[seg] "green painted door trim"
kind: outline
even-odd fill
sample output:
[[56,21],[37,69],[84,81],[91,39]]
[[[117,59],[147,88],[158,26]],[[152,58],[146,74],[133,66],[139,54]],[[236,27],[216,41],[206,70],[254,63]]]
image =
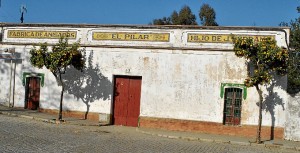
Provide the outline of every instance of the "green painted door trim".
[[42,73],[37,73],[27,72],[23,72],[22,77],[22,83],[24,87],[26,83],[26,77],[32,77],[30,76],[40,77],[41,81],[41,85],[43,88],[44,84],[44,74]]
[[247,97],[247,87],[243,84],[229,83],[221,83],[220,96],[222,99],[224,95],[225,86],[226,87],[233,87],[242,88],[243,90],[243,99],[245,100]]

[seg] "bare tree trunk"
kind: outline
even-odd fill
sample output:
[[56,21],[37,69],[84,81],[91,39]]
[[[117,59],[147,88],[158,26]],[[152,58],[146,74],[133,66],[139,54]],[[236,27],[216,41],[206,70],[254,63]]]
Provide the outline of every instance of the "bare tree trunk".
[[86,106],[87,104],[87,108],[84,119],[86,120],[89,112],[90,105],[89,105],[87,101]]
[[62,120],[62,107],[63,99],[64,89],[64,85],[61,77],[61,73],[59,70],[59,79],[61,83],[62,87],[60,101],[59,115],[58,119],[61,120]]
[[255,85],[257,91],[259,95],[259,111],[258,126],[257,130],[256,143],[260,144],[261,142],[262,144],[261,137],[261,133],[262,117],[262,100],[263,102],[262,92],[259,88],[259,85]]

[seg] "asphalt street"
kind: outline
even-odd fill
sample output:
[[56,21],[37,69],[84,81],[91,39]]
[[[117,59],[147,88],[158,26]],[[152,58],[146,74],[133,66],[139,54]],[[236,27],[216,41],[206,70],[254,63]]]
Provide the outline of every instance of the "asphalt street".
[[53,124],[22,118],[3,115],[0,115],[0,152],[15,153],[44,152],[42,153],[53,152],[57,153],[62,152],[106,152],[113,153],[128,152],[133,153],[137,152],[146,153],[154,153],[159,152],[166,153],[170,152],[171,153],[181,152],[185,153],[196,152],[219,153],[246,153],[272,153],[274,152],[293,153],[298,151],[292,150],[287,150],[275,148],[269,148],[254,146],[246,146],[220,143],[210,142],[189,141],[185,140],[164,138],[145,134],[137,132],[134,128],[110,126],[103,127],[95,126],[83,126],[64,124]]

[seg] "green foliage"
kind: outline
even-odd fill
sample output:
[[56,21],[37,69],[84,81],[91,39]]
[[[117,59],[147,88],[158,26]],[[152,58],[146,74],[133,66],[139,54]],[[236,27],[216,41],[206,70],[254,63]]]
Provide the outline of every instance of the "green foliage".
[[196,18],[196,16],[192,13],[191,9],[187,6],[183,6],[179,13],[177,11],[173,11],[173,13],[169,16],[171,17],[164,17],[160,19],[154,19],[151,24],[156,25],[197,25]]
[[288,63],[288,50],[284,48],[277,47],[276,41],[271,38],[267,38],[259,42],[255,41],[250,37],[246,38],[238,37],[233,37],[234,47],[234,51],[236,56],[246,59],[249,65],[248,70],[248,76],[244,82],[245,86],[250,87],[256,86],[255,87],[259,95],[259,104],[258,102],[259,109],[258,126],[256,140],[257,143],[261,143],[261,136],[262,114],[262,107],[263,97],[262,92],[258,85],[266,84],[270,82],[273,76],[274,72],[277,72],[277,74],[284,75],[287,73]]
[[[293,20],[291,20],[290,23],[286,23],[284,22],[280,23],[280,26],[289,26],[290,28],[290,39],[289,46],[290,48],[289,57],[288,78],[288,92],[292,94],[294,94],[300,91],[300,17]],[[298,14],[300,11],[300,7],[297,7]]]
[[300,18],[293,20],[290,22],[291,33],[290,34],[290,47],[295,49],[299,51],[300,49]]
[[234,45],[234,49],[235,55],[239,57],[243,57],[248,60],[248,62],[253,69],[253,72],[247,73],[249,74],[245,81],[245,85],[249,87],[265,84],[271,81],[273,72],[277,72],[277,74],[284,75],[287,73],[288,63],[288,53],[287,49],[278,47],[276,44],[276,41],[270,38],[265,39],[264,41],[256,42],[251,38],[246,38],[234,37],[233,39]]
[[30,61],[32,65],[39,68],[43,68],[44,66],[48,69],[57,77],[58,74],[65,73],[66,67],[71,65],[75,68],[79,70],[83,70],[85,61],[82,52],[82,50],[79,50],[79,43],[75,43],[71,45],[68,44],[68,40],[66,39],[60,38],[59,43],[53,46],[51,51],[48,50],[48,46],[47,43],[41,44],[41,46],[37,49],[35,46],[34,48],[30,50]]
[[289,25],[291,29],[290,36],[290,49],[291,47],[289,64],[288,79],[288,92],[290,93],[294,93],[299,92],[300,88],[300,18],[291,21]]
[[38,49],[35,47],[30,50],[30,61],[33,66],[39,68],[43,68],[44,66],[51,71],[57,80],[58,80],[62,87],[61,94],[59,111],[59,115],[58,119],[62,121],[62,105],[64,90],[64,83],[62,79],[62,74],[64,74],[68,66],[72,66],[78,70],[82,71],[85,65],[85,60],[83,55],[83,51],[79,49],[79,43],[75,43],[71,45],[68,44],[68,40],[66,39],[61,38],[57,44],[53,46],[51,51],[48,51],[48,47],[47,43],[41,44],[41,45]]
[[[175,11],[168,17],[164,17],[160,19],[154,19],[151,24],[156,25],[197,25],[196,18],[196,17],[192,12],[189,6],[183,6],[179,12]],[[200,19],[203,26],[218,26],[217,22],[215,21],[216,19],[216,14],[213,8],[211,7],[207,4],[203,4],[200,9],[199,14]]]
[[180,25],[179,18],[179,13],[178,15],[177,11],[173,11],[173,12],[169,18],[170,18],[171,22],[171,24],[178,25]]
[[167,18],[168,17],[164,17],[161,19],[154,19],[152,24],[155,25],[171,25],[172,23],[170,18],[169,17]]
[[207,4],[203,4],[200,9],[199,13],[200,21],[201,19],[201,24],[204,26],[218,26],[217,22],[215,21],[216,19],[216,14],[213,8],[211,7]]
[[175,20],[177,22],[173,22],[173,24],[180,25],[197,25],[196,18],[196,16],[192,13],[191,9],[187,6],[183,6],[178,15],[177,21]]

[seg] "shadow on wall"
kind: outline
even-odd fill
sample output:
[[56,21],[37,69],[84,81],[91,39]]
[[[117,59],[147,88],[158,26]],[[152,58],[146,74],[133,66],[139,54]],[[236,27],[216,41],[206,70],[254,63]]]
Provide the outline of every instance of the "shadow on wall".
[[[274,140],[274,130],[276,118],[275,117],[275,107],[279,105],[280,106],[281,106],[283,110],[285,110],[285,106],[284,108],[285,102],[284,104],[283,100],[277,92],[274,92],[274,87],[280,87],[286,91],[286,87],[284,87],[284,85],[278,81],[281,78],[277,77],[273,79],[272,82],[267,88],[268,95],[266,96],[264,100],[263,107],[262,107],[265,111],[270,113],[271,117],[271,127],[270,136],[270,140]],[[258,107],[258,102],[257,105]]]
[[[2,63],[2,61],[6,64],[0,64],[0,72],[3,74],[7,72],[10,72],[12,68],[12,66],[13,68],[15,64],[22,64],[21,53],[15,53],[15,57],[16,59],[13,58],[12,60],[10,59],[0,59]],[[11,64],[13,65],[10,65]]]
[[[11,70],[10,66],[6,64],[6,62],[2,59],[0,59],[0,75],[1,73],[0,79],[0,83],[3,87],[5,85],[9,86],[9,81],[7,81],[7,79],[5,75],[9,75],[9,73]],[[8,94],[7,88],[3,88],[5,87],[1,88],[0,87],[0,92],[1,96],[7,95],[7,96],[0,98],[0,104],[7,105],[8,105],[8,100],[9,102],[8,97],[9,97]],[[12,76],[7,76],[10,77]]]
[[[6,71],[10,71],[10,67],[8,65],[4,64],[0,64],[0,71],[3,75]],[[5,61],[5,63],[6,63],[6,62]]]
[[83,72],[79,71],[72,67],[73,68],[68,68],[65,75],[63,77],[65,85],[65,91],[69,94],[74,95],[74,97],[78,100],[82,100],[86,107],[85,119],[87,119],[90,107],[90,103],[92,103],[96,101],[101,99],[105,100],[110,99],[111,96],[112,84],[107,77],[103,76],[98,65],[93,65],[93,52],[91,51],[87,59],[86,58],[87,65],[84,69]]
[[2,95],[7,97],[0,99],[0,103],[6,104],[4,103],[6,103],[9,105],[14,105],[14,104],[15,101],[13,97],[13,100],[10,98],[15,96],[10,96],[13,95],[14,95],[16,78],[19,78],[19,74],[16,70],[18,64],[22,64],[21,54],[19,53],[14,53],[14,58],[12,59],[5,59],[1,58],[0,61],[0,74],[2,75],[0,78],[0,82],[2,82],[1,86],[5,86],[8,88],[3,87],[0,89],[0,93],[7,93],[6,95]]

